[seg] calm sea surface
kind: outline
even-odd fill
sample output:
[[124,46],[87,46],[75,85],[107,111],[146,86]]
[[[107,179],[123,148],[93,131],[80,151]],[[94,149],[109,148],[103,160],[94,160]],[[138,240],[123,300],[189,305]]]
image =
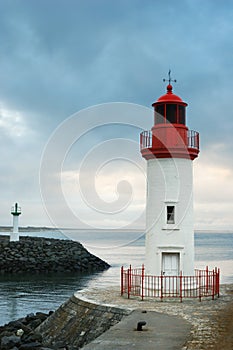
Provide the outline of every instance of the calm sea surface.
[[[29,313],[39,311],[46,312],[50,310],[54,310],[76,291],[84,288],[101,287],[105,287],[113,285],[120,285],[120,268],[122,265],[127,266],[140,267],[144,260],[145,249],[144,247],[145,243],[144,234],[137,232],[110,232],[75,230],[64,230],[63,232],[51,231],[45,231],[29,233],[21,233],[21,235],[36,236],[65,239],[70,238],[79,241],[92,253],[107,261],[112,267],[108,270],[103,272],[90,275],[68,274],[38,275],[9,276],[11,277],[0,276],[0,325],[24,316]],[[209,268],[219,267],[221,271],[221,283],[233,283],[233,233],[195,233],[195,268],[205,268],[208,264]]]

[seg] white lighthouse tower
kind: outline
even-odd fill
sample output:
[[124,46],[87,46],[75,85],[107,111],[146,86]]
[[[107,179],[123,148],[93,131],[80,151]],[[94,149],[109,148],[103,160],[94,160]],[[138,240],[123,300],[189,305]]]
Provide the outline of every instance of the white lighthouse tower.
[[186,125],[186,110],[187,104],[178,96],[173,93],[171,83],[170,70],[167,89],[167,93],[159,98],[156,102],[151,105],[154,107],[154,124],[150,131],[145,131],[141,133],[140,144],[141,142],[141,153],[147,162],[147,171],[146,244],[146,255],[145,268],[147,274],[157,276],[161,275],[174,276],[178,276],[182,270],[183,275],[192,276],[194,273],[194,239],[193,216],[193,171],[192,162],[198,156],[199,150],[199,134],[195,131],[190,131]]
[[11,214],[13,215],[13,229],[10,235],[10,241],[19,241],[18,221],[19,215],[21,215],[21,209],[18,205],[18,203],[15,203],[11,210]]

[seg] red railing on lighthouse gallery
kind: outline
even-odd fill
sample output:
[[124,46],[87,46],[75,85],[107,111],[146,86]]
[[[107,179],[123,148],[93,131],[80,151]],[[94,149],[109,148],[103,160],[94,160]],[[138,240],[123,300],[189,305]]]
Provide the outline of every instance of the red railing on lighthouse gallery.
[[195,270],[195,274],[192,276],[184,276],[181,272],[179,276],[164,276],[166,275],[154,276],[145,274],[145,269],[143,264],[141,268],[135,269],[129,268],[127,269],[121,268],[121,296],[125,295],[129,298],[132,296],[139,297],[143,300],[146,298],[159,298],[161,301],[165,298],[179,298],[182,303],[182,298],[197,298],[201,301],[202,297],[210,297],[215,298],[215,296],[219,297],[220,281],[220,270],[216,268],[210,271],[207,266],[205,270]]
[[[146,130],[140,133],[140,146],[141,150],[144,149],[148,148],[152,148],[152,133],[150,130]],[[192,130],[188,130],[187,139],[187,148],[193,148],[199,150],[199,133],[196,131]]]

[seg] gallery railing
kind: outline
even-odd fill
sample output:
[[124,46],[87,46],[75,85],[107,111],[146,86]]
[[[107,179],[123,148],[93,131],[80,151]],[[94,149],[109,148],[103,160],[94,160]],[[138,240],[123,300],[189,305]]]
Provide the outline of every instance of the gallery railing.
[[[184,144],[185,144],[187,148],[193,148],[199,150],[199,133],[196,131],[192,130],[188,130],[187,134],[187,138],[186,141],[182,141],[184,146]],[[153,148],[153,138],[151,130],[146,130],[140,133],[140,146],[141,150],[145,149],[146,148]],[[177,136],[178,134],[180,142],[182,140],[178,133],[177,132]]]

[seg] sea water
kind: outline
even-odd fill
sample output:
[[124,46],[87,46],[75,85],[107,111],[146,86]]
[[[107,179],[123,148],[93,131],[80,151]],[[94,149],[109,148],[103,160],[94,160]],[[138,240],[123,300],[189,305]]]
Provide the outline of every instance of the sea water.
[[[37,236],[50,238],[69,239],[73,239],[79,241],[92,253],[111,264],[111,268],[103,272],[91,274],[80,274],[74,273],[38,275],[0,276],[0,325],[4,324],[10,321],[24,316],[29,313],[39,311],[46,312],[54,310],[73,294],[75,291],[86,288],[99,287],[103,288],[114,285],[118,285],[120,290],[120,269],[122,265],[127,267],[131,264],[134,267],[140,267],[145,260],[145,238],[143,232],[119,231],[107,231],[67,230],[57,231],[47,230],[49,231],[19,233],[25,236]],[[207,266],[211,269],[216,267],[220,268],[221,283],[233,283],[233,233],[199,232],[195,234],[195,267],[203,269]]]

